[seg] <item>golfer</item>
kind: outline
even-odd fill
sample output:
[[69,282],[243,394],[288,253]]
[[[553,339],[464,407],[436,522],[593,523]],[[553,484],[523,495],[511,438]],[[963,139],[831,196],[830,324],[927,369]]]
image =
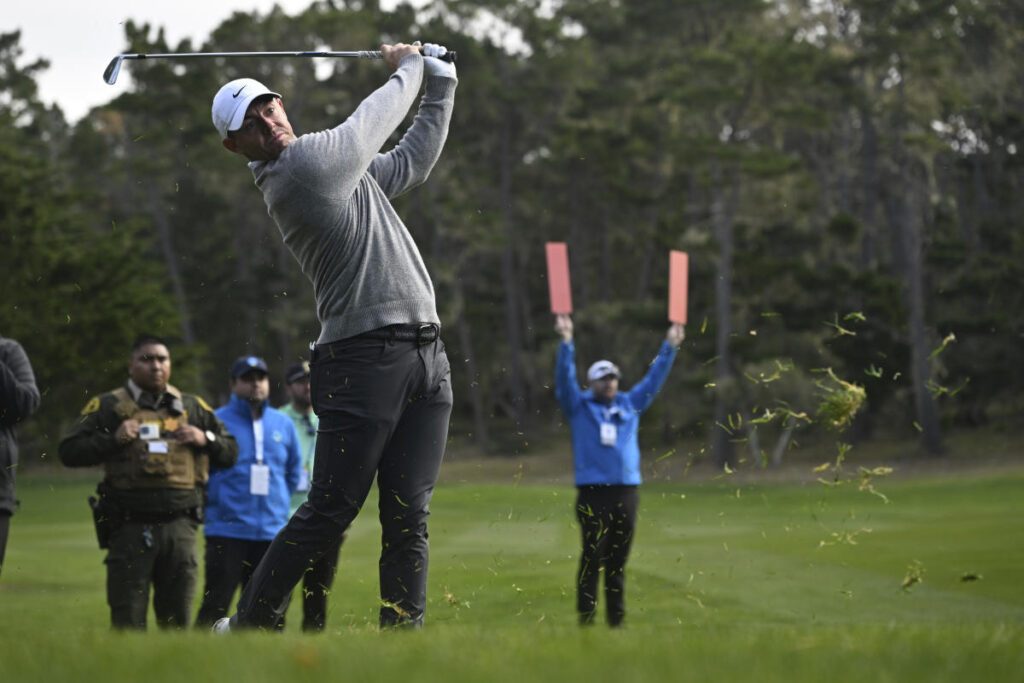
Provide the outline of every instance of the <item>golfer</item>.
[[607,622],[611,627],[621,626],[625,615],[625,566],[631,546],[638,505],[638,487],[641,482],[640,455],[637,436],[640,415],[648,408],[667,378],[685,333],[682,325],[673,323],[645,377],[627,392],[619,392],[620,370],[608,360],[598,360],[587,371],[589,389],[581,390],[577,383],[572,319],[567,315],[557,315],[555,329],[561,337],[556,364],[556,396],[571,426],[577,490],[576,512],[582,535],[582,549],[577,576],[577,609],[581,625],[593,624],[595,618],[600,568],[604,567]]
[[[311,402],[320,422],[310,494],[272,543],[241,596],[236,615],[216,622],[214,632],[237,628],[273,628],[295,585],[323,554],[334,549],[363,504],[376,477],[383,545],[379,564],[381,626],[423,626],[426,597],[429,504],[444,453],[452,402],[449,365],[441,339],[432,283],[416,245],[389,200],[423,183],[442,152],[453,107],[457,79],[454,65],[438,59],[448,51],[439,45],[382,45],[382,57],[395,72],[338,127],[297,137],[291,128],[281,96],[250,78],[229,82],[214,96],[212,118],[227,150],[244,155],[285,242],[312,283],[322,331],[311,352]],[[415,118],[397,146],[383,154],[378,151],[401,123],[426,83]]]

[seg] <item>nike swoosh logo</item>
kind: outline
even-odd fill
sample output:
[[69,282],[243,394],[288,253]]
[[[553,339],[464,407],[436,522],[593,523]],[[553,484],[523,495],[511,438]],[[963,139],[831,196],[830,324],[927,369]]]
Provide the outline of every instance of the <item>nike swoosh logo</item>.
[[242,86],[239,90],[232,95],[233,98],[237,98],[238,96],[247,86]]

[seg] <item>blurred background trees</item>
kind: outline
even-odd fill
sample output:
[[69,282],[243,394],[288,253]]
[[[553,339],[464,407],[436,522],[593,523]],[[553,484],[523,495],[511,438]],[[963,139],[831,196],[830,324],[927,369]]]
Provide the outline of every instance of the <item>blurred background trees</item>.
[[[1024,399],[1023,296],[1022,178],[1024,9],[996,0],[639,0],[635,2],[454,0],[384,12],[373,2],[319,2],[298,15],[235,13],[203,41],[169,45],[158,27],[126,23],[124,52],[346,49],[425,37],[458,49],[460,86],[447,150],[427,184],[398,202],[434,278],[456,388],[452,438],[493,454],[522,453],[547,436],[564,433],[551,388],[556,339],[547,305],[543,243],[569,243],[579,359],[614,358],[628,385],[643,374],[665,332],[669,249],[691,253],[690,325],[676,368],[645,424],[644,449],[662,453],[683,441],[701,442],[717,465],[779,461],[795,430],[806,430],[824,368],[867,389],[867,402],[850,430],[853,439],[918,437],[922,455],[941,455],[948,429],[1018,424]],[[0,333],[20,339],[33,360],[45,396],[41,417],[27,427],[29,456],[42,454],[89,396],[122,382],[128,346],[136,331],[150,330],[172,338],[176,383],[217,402],[226,397],[226,368],[241,353],[263,354],[279,375],[319,335],[309,286],[284,247],[241,158],[224,152],[209,119],[209,101],[221,83],[246,74],[282,92],[297,133],[336,125],[387,76],[381,63],[352,60],[230,60],[130,62],[131,90],[71,125],[37,100],[33,78],[46,63],[23,64],[17,33],[0,35],[0,271],[4,286]]]

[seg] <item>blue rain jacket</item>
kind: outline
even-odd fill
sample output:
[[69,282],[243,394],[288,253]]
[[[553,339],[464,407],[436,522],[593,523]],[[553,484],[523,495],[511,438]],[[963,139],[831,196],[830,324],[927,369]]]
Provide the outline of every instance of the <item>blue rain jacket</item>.
[[290,498],[300,482],[302,462],[298,436],[291,419],[265,402],[262,415],[264,432],[263,463],[270,468],[269,495],[252,495],[251,490],[251,468],[256,462],[255,436],[252,415],[249,403],[232,395],[229,403],[214,411],[238,442],[239,452],[237,462],[231,468],[211,468],[208,489],[208,500],[205,510],[205,535],[260,541],[270,541],[289,520]]
[[[640,416],[650,405],[667,378],[678,349],[664,340],[645,377],[628,391],[619,391],[609,404],[596,399],[591,389],[581,390],[577,381],[574,344],[562,342],[559,347],[556,365],[556,396],[571,427],[574,457],[576,485],[637,485],[641,484],[640,457],[637,435]],[[616,426],[616,445],[603,445],[601,441],[601,425],[605,421]]]

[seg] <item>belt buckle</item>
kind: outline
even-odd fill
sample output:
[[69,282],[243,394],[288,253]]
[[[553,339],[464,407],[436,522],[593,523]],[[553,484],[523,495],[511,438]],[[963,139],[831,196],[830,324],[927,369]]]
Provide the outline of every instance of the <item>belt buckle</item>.
[[436,339],[437,335],[433,324],[421,324],[416,331],[416,343],[419,345],[424,345],[430,343]]

